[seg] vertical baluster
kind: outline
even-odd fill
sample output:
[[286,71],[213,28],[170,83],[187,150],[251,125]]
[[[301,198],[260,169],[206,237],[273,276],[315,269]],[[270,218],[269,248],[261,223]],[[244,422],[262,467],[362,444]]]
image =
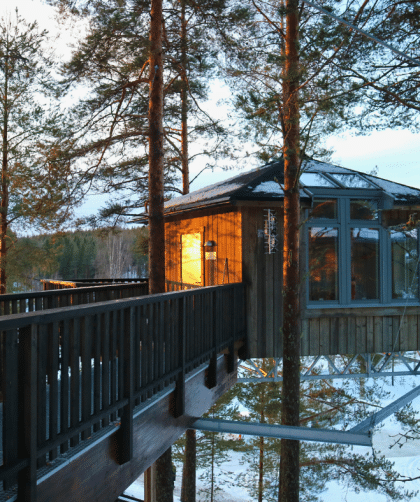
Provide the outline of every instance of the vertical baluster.
[[18,312],[18,300],[11,300],[12,308],[12,314],[17,314]]
[[150,369],[150,382],[154,382],[157,378],[158,358],[159,357],[156,336],[156,303],[150,303],[148,307],[149,307],[149,335],[152,349],[150,353],[151,355],[151,359],[153,363]]
[[[135,316],[134,339],[133,343],[134,357],[134,375],[133,392],[137,392],[140,388],[141,384],[141,362],[140,339],[140,321],[141,317],[140,312],[141,311],[140,306],[135,308]],[[140,400],[141,399],[137,398],[134,404],[135,406],[139,404]]]
[[[148,305],[142,305],[141,308],[141,349],[141,386],[144,387],[148,384],[149,380],[150,363],[150,359],[151,353],[149,339],[149,327],[148,316],[149,310]],[[142,395],[141,399],[143,401],[148,397]]]
[[19,312],[21,313],[25,313],[27,310],[27,299],[22,299],[20,300],[19,301]]
[[39,311],[43,309],[43,306],[45,302],[45,297],[40,297],[42,296],[35,298],[35,311]]
[[[91,414],[92,396],[92,366],[91,362],[92,356],[92,327],[93,323],[92,316],[88,315],[81,319],[81,354],[82,376],[82,422],[89,420]],[[80,439],[84,440],[91,436],[91,429],[90,427],[83,431]]]
[[[79,402],[80,390],[80,365],[79,361],[80,351],[80,318],[76,318],[71,322],[70,351],[71,383],[70,390],[70,423],[72,428],[79,426],[80,414],[80,406]],[[73,447],[79,444],[79,434],[77,434],[70,439],[70,446]]]
[[[112,326],[111,337],[111,346],[110,350],[111,364],[111,404],[115,404],[116,400],[117,390],[117,333],[117,311],[114,310],[111,314],[111,321],[110,326]],[[114,421],[116,420],[116,412],[111,414],[111,420]]]
[[[102,317],[102,327],[101,331],[102,341],[102,409],[107,409],[110,404],[110,389],[109,385],[110,377],[110,360],[109,356],[110,340],[110,314],[107,310]],[[109,425],[109,415],[105,415],[107,416],[103,419],[103,425],[105,426]]]
[[[61,375],[60,398],[60,431],[63,435],[67,432],[69,424],[69,358],[70,336],[70,331],[69,320],[65,319],[63,322],[61,333]],[[68,449],[68,441],[66,441],[60,445],[60,449],[61,453],[65,453]]]
[[[48,326],[49,335],[48,346],[48,365],[49,401],[49,439],[52,440],[56,439],[58,428],[58,368],[59,346],[59,326],[57,321]],[[55,448],[49,452],[49,457],[50,461],[54,460],[57,456],[57,448]]]
[[[47,387],[46,383],[47,375],[48,339],[48,325],[40,324],[38,332],[38,375],[37,379],[38,387],[37,393],[38,397],[38,402],[37,406],[38,412],[38,424],[37,439],[38,447],[40,447],[46,442],[47,422],[47,412],[48,414],[50,395],[47,403]],[[46,455],[38,457],[37,463],[38,469],[46,464]]]
[[118,400],[122,399],[124,388],[124,339],[125,335],[124,328],[125,319],[124,321],[125,313],[124,309],[117,311],[118,315],[118,328],[117,332],[118,334],[117,338],[118,346]]
[[19,338],[20,364],[19,381],[20,379],[19,394],[20,398],[18,420],[14,420],[18,422],[19,436],[19,440],[18,457],[29,459],[29,465],[18,473],[18,488],[17,499],[27,502],[36,502],[37,476],[37,419],[38,415],[37,406],[37,330],[38,326],[32,325],[29,327],[21,328]]
[[[18,376],[20,376],[19,369],[19,352],[20,344],[17,339],[22,339],[27,334],[21,330],[19,334],[17,329],[1,332],[2,346],[3,379],[2,381],[3,403],[3,464],[7,467],[13,464],[18,458],[18,444],[19,432],[18,423],[16,419],[19,415],[18,410]],[[16,483],[16,477],[4,481],[4,489],[7,489]]]
[[185,384],[186,362],[186,306],[187,304],[184,297],[179,297],[178,302],[178,333],[179,337],[177,345],[178,349],[177,353],[178,359],[178,365],[179,371],[176,382],[175,393],[175,404],[173,412],[174,417],[177,418],[184,414],[185,410]]
[[[98,413],[101,408],[101,396],[102,392],[101,387],[101,332],[103,329],[102,320],[103,320],[101,315],[97,314],[94,319],[93,342],[94,370],[94,413]],[[94,433],[100,429],[100,422],[94,424],[93,429]]]
[[123,388],[122,397],[127,398],[128,402],[123,408],[121,414],[121,427],[119,431],[120,438],[119,459],[119,463],[123,464],[133,459],[133,346],[135,323],[135,309],[132,307],[121,312],[121,328],[123,332],[123,354],[121,354],[121,366],[123,366]]
[[4,303],[4,315],[9,315],[10,313],[10,301],[8,300],[7,299]]
[[[158,313],[157,311],[158,319],[158,328],[157,332],[159,341],[159,363],[158,378],[160,379],[164,376],[165,368],[165,337],[164,333],[165,329],[164,316],[164,302],[160,301],[158,304]],[[160,391],[164,386],[163,381],[159,386]]]

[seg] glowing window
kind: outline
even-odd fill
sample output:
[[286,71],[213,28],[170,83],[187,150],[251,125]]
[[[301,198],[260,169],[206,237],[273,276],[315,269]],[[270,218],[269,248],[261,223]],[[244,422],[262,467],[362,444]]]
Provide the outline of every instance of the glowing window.
[[181,282],[186,285],[202,285],[202,256],[201,233],[195,233],[193,234],[185,234],[181,236]]

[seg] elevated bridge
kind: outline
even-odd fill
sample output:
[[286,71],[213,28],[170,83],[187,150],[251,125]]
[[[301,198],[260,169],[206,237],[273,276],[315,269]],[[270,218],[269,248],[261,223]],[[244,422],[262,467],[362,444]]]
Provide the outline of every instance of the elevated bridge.
[[[92,291],[73,290],[78,306],[66,290],[40,292],[33,298],[2,298],[0,323],[2,400],[1,408],[2,442],[0,478],[3,482],[0,500],[88,502],[112,502],[212,405],[236,380],[237,353],[245,339],[244,284],[239,283],[200,289],[118,299],[124,288],[136,288],[135,284],[121,285],[121,291],[114,285],[82,289]],[[114,299],[103,301],[112,287]]]

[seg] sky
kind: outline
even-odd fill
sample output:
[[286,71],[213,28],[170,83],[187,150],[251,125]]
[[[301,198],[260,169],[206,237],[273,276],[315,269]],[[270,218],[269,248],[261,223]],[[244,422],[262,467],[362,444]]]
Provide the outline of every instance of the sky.
[[[377,176],[414,187],[420,188],[420,133],[413,133],[408,130],[389,130],[377,131],[365,136],[355,136],[347,133],[329,138],[326,142],[326,146],[333,149],[332,163],[363,172],[369,172],[377,168]],[[41,28],[49,29],[52,34],[57,33],[56,23],[53,9],[40,0],[6,0],[0,4],[0,16],[14,11],[15,7],[19,8],[19,13],[30,21],[37,20]],[[191,191],[236,175],[255,167],[255,161],[248,162],[241,160],[240,167],[227,171],[215,168],[213,172],[205,171],[191,186]],[[69,57],[71,50],[69,46],[76,41],[78,36],[84,29],[80,25],[67,32],[63,27],[59,28],[60,39],[56,44],[57,50],[64,57]],[[229,92],[226,86],[216,85],[212,88],[211,97],[211,107],[213,115],[226,114],[226,109],[217,103],[218,99],[228,97]],[[82,206],[81,211],[91,212],[91,210],[103,204],[105,197],[93,196]],[[193,179],[196,174],[202,167],[200,163],[195,163],[191,168],[190,179]]]

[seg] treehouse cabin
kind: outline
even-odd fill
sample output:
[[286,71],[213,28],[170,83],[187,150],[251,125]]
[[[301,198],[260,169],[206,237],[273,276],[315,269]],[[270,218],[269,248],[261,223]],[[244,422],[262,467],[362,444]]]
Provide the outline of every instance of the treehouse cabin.
[[[309,159],[303,161],[300,183],[301,217],[301,273],[302,355],[324,355],[415,350],[420,349],[420,307],[418,274],[419,248],[417,214],[420,210],[420,190],[341,167]],[[166,286],[168,291],[236,282],[245,282],[248,344],[248,357],[282,357],[282,289],[283,161],[279,160],[262,167],[169,201],[165,205],[166,263]]]

